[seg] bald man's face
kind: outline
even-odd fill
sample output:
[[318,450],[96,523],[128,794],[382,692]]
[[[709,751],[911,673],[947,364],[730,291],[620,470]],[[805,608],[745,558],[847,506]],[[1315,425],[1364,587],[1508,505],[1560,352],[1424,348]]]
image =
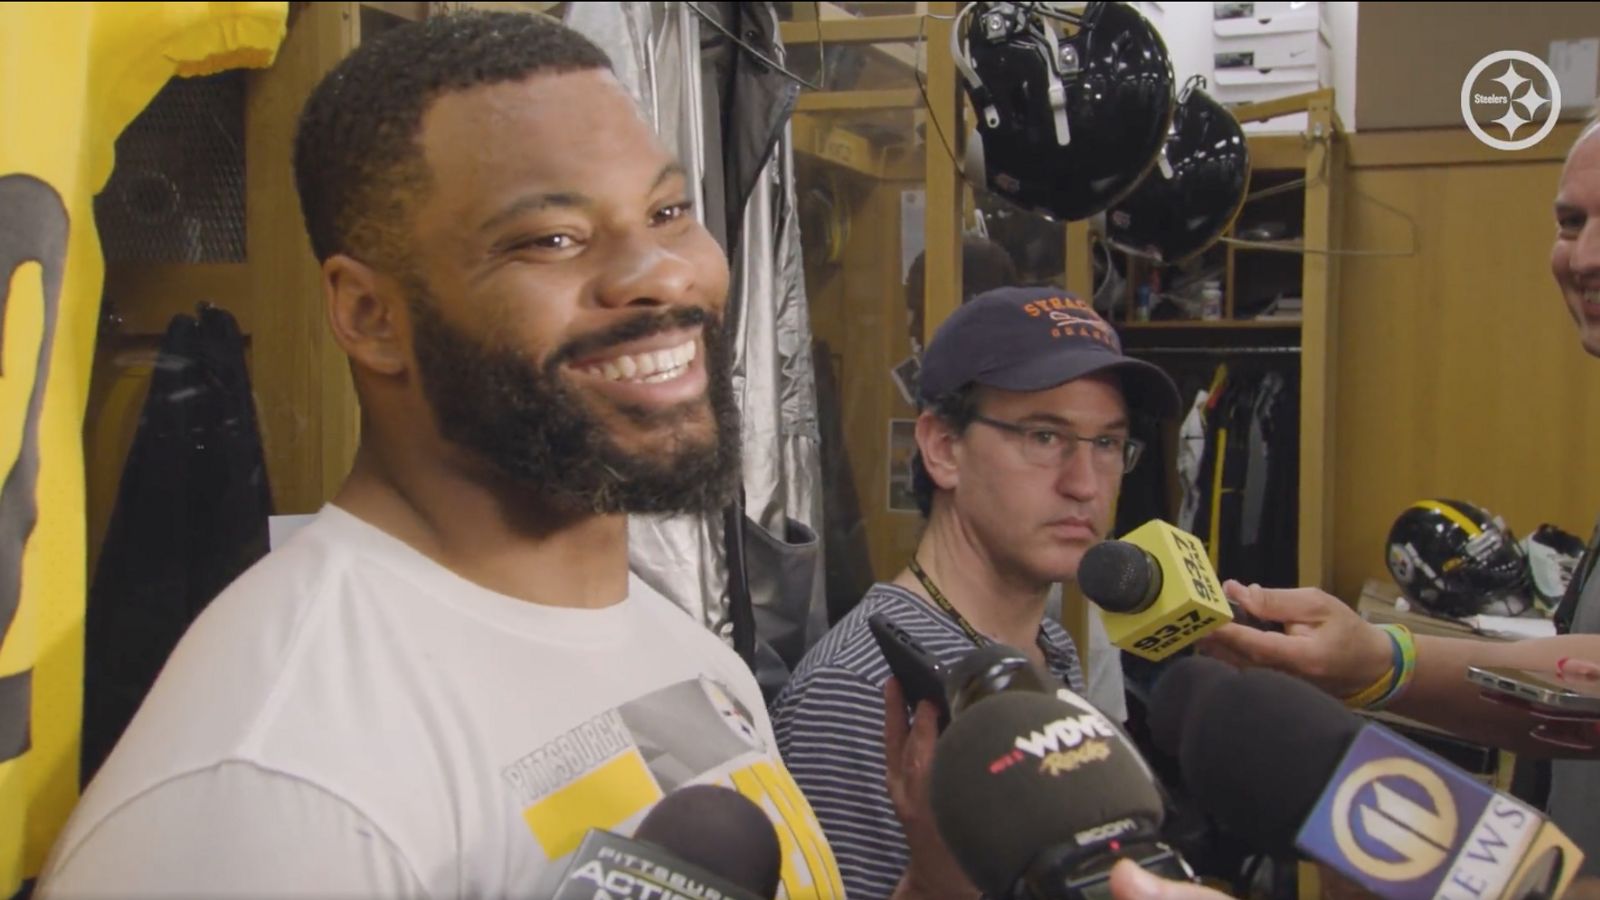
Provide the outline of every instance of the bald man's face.
[[1551,269],[1578,329],[1581,343],[1589,354],[1600,357],[1600,132],[1592,127],[1574,148],[1563,170],[1554,208],[1557,230],[1551,257]]

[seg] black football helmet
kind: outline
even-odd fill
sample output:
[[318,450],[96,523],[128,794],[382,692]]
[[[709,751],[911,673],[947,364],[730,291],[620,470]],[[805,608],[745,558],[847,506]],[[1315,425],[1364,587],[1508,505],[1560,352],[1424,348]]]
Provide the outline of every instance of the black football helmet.
[[1180,264],[1209,248],[1231,226],[1245,200],[1251,170],[1245,131],[1231,113],[1204,90],[1204,79],[1196,75],[1180,96],[1172,127],[1158,163],[1127,198],[1110,209],[1106,217],[1107,237],[1119,248],[1169,264]]
[[[1127,195],[1151,169],[1167,136],[1175,105],[1172,69],[1165,44],[1153,26],[1131,6],[1118,2],[1089,2],[1081,14],[1060,12],[1047,3],[973,2],[962,8],[953,26],[951,49],[964,87],[978,113],[977,137],[969,151],[985,172],[988,188],[1018,205],[1061,220],[1081,220],[1104,211]],[[1058,35],[1057,20],[1077,25],[1075,34]]]
[[1430,499],[1417,502],[1402,512],[1390,529],[1387,546],[1388,569],[1407,599],[1422,611],[1441,617],[1464,618],[1483,612],[1491,603],[1521,594],[1527,586],[1527,556],[1503,520],[1470,503],[1443,499]]

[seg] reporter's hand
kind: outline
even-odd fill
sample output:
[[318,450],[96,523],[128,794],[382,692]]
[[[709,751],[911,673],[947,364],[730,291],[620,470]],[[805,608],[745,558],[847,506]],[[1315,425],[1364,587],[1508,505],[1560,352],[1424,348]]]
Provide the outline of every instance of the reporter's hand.
[[1211,633],[1198,644],[1202,652],[1240,667],[1266,667],[1307,679],[1335,696],[1344,697],[1365,689],[1388,670],[1392,661],[1391,642],[1381,629],[1367,622],[1341,600],[1314,588],[1269,589],[1230,580],[1223,585],[1227,596],[1255,618],[1283,624],[1282,634],[1231,623]]
[[964,875],[937,830],[929,798],[929,784],[937,730],[938,712],[932,703],[924,702],[918,706],[914,724],[908,720],[903,693],[896,679],[891,677],[884,688],[885,720],[884,735],[887,770],[887,792],[904,830],[909,850],[908,866],[893,896],[897,900],[968,900],[979,897],[979,892]]
[[1113,900],[1228,900],[1229,895],[1208,887],[1188,882],[1165,879],[1146,871],[1131,860],[1123,859],[1116,864],[1112,870],[1109,883]]

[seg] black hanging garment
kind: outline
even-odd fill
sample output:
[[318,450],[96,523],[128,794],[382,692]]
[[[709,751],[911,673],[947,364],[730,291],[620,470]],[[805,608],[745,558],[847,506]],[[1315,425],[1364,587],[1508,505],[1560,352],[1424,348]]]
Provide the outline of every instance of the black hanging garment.
[[1140,460],[1133,471],[1124,475],[1119,492],[1115,518],[1114,535],[1125,535],[1139,526],[1153,519],[1170,520],[1172,513],[1168,475],[1167,447],[1161,423],[1149,417],[1135,415],[1130,426],[1130,436],[1144,442],[1145,447]]
[[1214,474],[1212,502],[1214,506],[1213,521],[1217,529],[1212,537],[1216,544],[1216,567],[1220,578],[1240,578],[1239,574],[1245,563],[1241,542],[1243,492],[1250,462],[1248,438],[1254,402],[1260,387],[1259,377],[1246,380],[1241,379],[1228,394],[1220,409],[1215,460],[1220,467],[1220,473]]
[[[1301,584],[1298,562],[1300,423],[1300,387],[1298,372],[1291,368],[1281,372],[1279,389],[1272,395],[1271,402],[1259,407],[1256,414],[1265,448],[1264,502],[1260,510],[1259,540],[1246,546],[1247,554],[1258,561],[1252,580],[1268,587],[1295,587]],[[1251,484],[1246,482],[1246,507],[1248,511],[1253,497]],[[1246,518],[1246,538],[1253,534],[1252,519]]]
[[845,437],[842,391],[831,350],[826,341],[817,340],[812,344],[820,437],[825,531],[826,597],[829,626],[835,624],[855,606],[874,582],[864,517],[856,488],[855,476]]
[[85,697],[81,778],[86,785],[117,742],[184,631],[219,592],[267,552],[271,497],[245,360],[243,338],[231,314],[203,303],[196,317],[181,315],[172,320],[164,337],[138,427],[125,464],[101,556],[91,582],[86,611]]

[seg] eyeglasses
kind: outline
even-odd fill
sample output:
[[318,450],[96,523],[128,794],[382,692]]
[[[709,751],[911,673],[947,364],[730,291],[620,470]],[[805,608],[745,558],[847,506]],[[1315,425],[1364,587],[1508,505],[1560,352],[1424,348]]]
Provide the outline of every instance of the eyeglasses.
[[1133,470],[1144,449],[1144,442],[1133,438],[1108,435],[1093,437],[1083,437],[1070,432],[1042,425],[1024,425],[1001,421],[978,415],[973,420],[1021,437],[1020,443],[1024,459],[1031,464],[1042,467],[1060,466],[1074,455],[1080,443],[1088,442],[1090,449],[1092,463],[1096,469],[1105,473],[1127,473]]

